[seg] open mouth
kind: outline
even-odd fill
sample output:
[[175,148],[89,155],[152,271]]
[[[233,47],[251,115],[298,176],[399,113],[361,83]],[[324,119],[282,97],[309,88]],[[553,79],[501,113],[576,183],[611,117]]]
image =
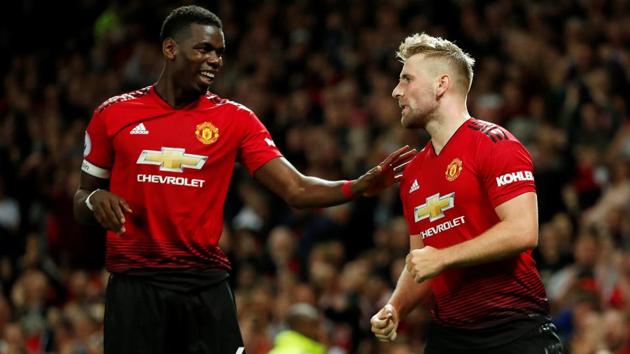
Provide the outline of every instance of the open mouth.
[[204,83],[208,84],[209,85],[214,81],[215,77],[215,73],[211,71],[209,71],[203,70],[205,71],[201,71],[199,75]]

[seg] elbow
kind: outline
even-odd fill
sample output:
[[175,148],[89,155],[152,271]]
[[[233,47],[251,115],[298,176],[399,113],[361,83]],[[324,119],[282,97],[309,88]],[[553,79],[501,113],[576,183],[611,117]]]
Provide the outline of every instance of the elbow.
[[508,234],[510,234],[513,241],[514,251],[522,252],[535,249],[538,245],[538,223],[536,219],[530,218],[522,218],[520,219],[507,221],[506,226],[508,226]]
[[284,201],[291,207],[297,209],[305,209],[309,207],[304,197],[303,189],[297,188],[295,189],[289,190],[288,189],[284,195]]
[[527,245],[527,249],[533,250],[534,249],[538,247],[538,239],[537,234],[536,236],[530,239],[528,244]]
[[80,206],[75,202],[73,205],[73,212],[74,220],[80,224],[86,224],[81,209],[80,211]]
[[74,220],[80,223],[81,221],[79,215],[79,211],[77,209],[76,202],[73,206],[73,214]]
[[300,210],[306,209],[309,207],[306,205],[301,203],[301,202],[293,200],[294,199],[285,199],[286,203],[292,208]]
[[73,201],[73,214],[75,221],[80,224],[85,225],[89,224],[89,219],[86,213],[87,208],[84,203],[84,199],[85,195],[79,189],[75,194]]
[[81,217],[80,206],[80,198],[79,191],[77,191],[74,196],[73,201],[73,214],[74,220],[80,223],[82,223]]
[[85,213],[80,210],[81,207],[79,206],[75,203],[73,207],[73,214],[75,221],[79,223],[80,224],[84,225],[88,224],[88,223],[84,214]]
[[538,230],[532,227],[520,224],[514,224],[510,232],[506,233],[511,241],[510,243],[512,252],[519,253],[524,252],[535,249],[538,245]]
[[531,250],[535,249],[538,245],[538,230],[534,229],[535,230],[527,230],[527,231],[523,233],[522,238],[523,243],[522,246],[523,250]]

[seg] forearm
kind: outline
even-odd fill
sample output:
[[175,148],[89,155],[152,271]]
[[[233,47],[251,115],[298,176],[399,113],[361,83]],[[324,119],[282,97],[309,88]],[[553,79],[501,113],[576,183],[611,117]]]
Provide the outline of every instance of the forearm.
[[285,199],[287,203],[293,207],[298,208],[328,207],[345,203],[355,195],[359,192],[354,190],[357,185],[351,181],[347,187],[352,196],[344,194],[342,187],[346,181],[330,181],[315,177],[303,176],[298,186],[292,189],[292,191]]
[[537,244],[537,230],[520,224],[513,224],[505,221],[501,221],[477,237],[444,249],[440,250],[440,257],[443,261],[446,269],[463,267],[491,262],[507,258],[529,249],[535,248]]
[[284,158],[277,158],[268,162],[255,172],[254,177],[277,195],[283,198],[288,205],[297,208],[326,207],[341,204],[346,202],[353,196],[362,192],[358,189],[365,188],[357,185],[356,180],[348,184],[349,191],[351,195],[344,195],[342,187],[346,181],[341,180],[331,181],[315,177],[306,176],[301,173]]
[[400,276],[393,294],[388,302],[393,305],[397,312],[401,320],[417,306],[426,300],[431,291],[429,281],[425,281],[421,283],[415,282],[413,278],[405,268]]
[[385,160],[358,178],[350,182],[342,181],[330,181],[315,177],[303,175],[283,157],[272,159],[259,168],[254,174],[255,178],[268,188],[281,197],[290,205],[295,208],[326,207],[344,203],[357,196],[373,196],[398,181],[406,164],[415,156],[416,150],[405,146],[388,156]]

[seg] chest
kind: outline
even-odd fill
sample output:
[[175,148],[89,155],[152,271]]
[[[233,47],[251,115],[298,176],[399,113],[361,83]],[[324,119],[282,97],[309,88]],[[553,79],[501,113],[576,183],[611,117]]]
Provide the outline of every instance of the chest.
[[211,162],[234,159],[240,139],[239,129],[227,115],[217,114],[211,111],[185,112],[168,113],[155,117],[149,117],[132,122],[121,128],[114,138],[113,145],[116,161],[128,165],[158,165],[161,171],[182,172],[186,169],[199,170]]
[[456,219],[467,214],[471,208],[475,208],[485,203],[485,193],[483,185],[483,177],[478,168],[474,154],[470,152],[446,152],[438,156],[429,153],[410,169],[405,172],[408,187],[407,194],[405,207],[414,225],[425,226]]

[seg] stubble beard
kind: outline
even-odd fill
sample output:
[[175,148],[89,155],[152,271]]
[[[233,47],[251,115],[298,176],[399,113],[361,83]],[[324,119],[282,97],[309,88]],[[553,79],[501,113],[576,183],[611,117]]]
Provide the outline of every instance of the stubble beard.
[[433,115],[437,108],[437,106],[422,110],[417,109],[409,110],[406,115],[401,113],[401,123],[404,128],[409,129],[426,129],[427,124],[432,120]]

